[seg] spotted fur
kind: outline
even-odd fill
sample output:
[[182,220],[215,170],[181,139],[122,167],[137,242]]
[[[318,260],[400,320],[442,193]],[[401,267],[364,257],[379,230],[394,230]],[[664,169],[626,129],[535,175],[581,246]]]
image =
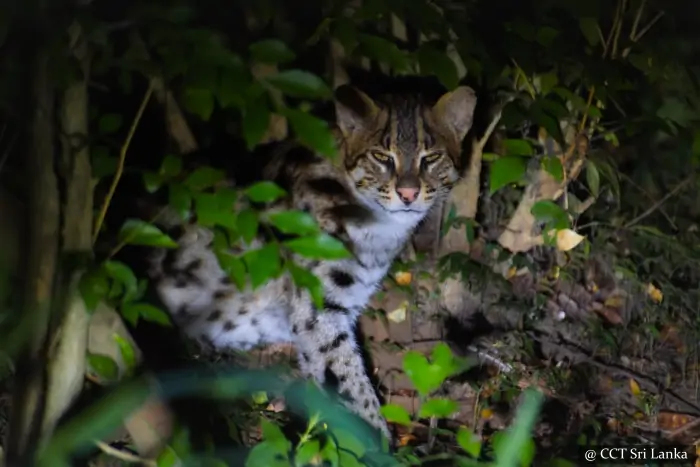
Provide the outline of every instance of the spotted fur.
[[[296,209],[312,213],[324,231],[342,240],[353,255],[349,259],[326,261],[295,260],[321,279],[325,296],[323,310],[316,309],[307,291],[295,288],[290,277],[283,276],[255,290],[239,290],[227,279],[210,248],[214,236],[211,231],[194,225],[188,226],[178,240],[180,249],[157,252],[152,259],[151,275],[161,299],[187,334],[218,349],[248,349],[259,344],[293,342],[298,350],[299,365],[303,373],[321,383],[333,381],[350,408],[389,437],[387,425],[379,414],[379,401],[365,371],[354,333],[357,320],[416,226],[440,197],[445,197],[458,178],[461,142],[470,128],[476,99],[471,88],[461,87],[446,94],[432,106],[416,96],[384,96],[374,100],[352,87],[344,86],[336,91],[336,135],[341,154],[336,164],[302,147],[292,146],[276,156],[266,169],[266,178],[275,181],[290,194],[279,208]],[[261,240],[257,239],[245,248],[259,248]]]

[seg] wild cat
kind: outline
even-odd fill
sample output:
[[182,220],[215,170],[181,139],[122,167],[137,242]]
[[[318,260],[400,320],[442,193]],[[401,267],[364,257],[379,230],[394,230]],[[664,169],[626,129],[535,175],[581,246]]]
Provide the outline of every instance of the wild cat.
[[[273,208],[301,210],[312,215],[325,232],[341,240],[352,254],[348,259],[316,261],[297,256],[294,260],[321,279],[324,295],[323,309],[317,309],[308,291],[295,285],[288,273],[253,291],[249,286],[239,289],[229,280],[211,249],[214,234],[211,230],[192,224],[185,226],[178,238],[179,249],[157,251],[151,259],[150,277],[161,299],[185,334],[220,350],[234,349],[245,350],[259,344],[292,342],[298,351],[299,367],[303,374],[320,383],[334,383],[349,408],[390,438],[388,426],[379,411],[379,400],[365,371],[361,354],[354,332],[357,321],[415,228],[439,199],[446,197],[459,178],[462,141],[471,127],[476,100],[475,92],[469,87],[459,87],[432,102],[419,93],[390,92],[373,98],[348,84],[335,91],[335,124],[333,130],[341,156],[332,161],[300,145],[290,145],[274,156],[264,170],[265,179],[277,182],[289,195]],[[263,244],[259,237],[244,248],[257,248]]]

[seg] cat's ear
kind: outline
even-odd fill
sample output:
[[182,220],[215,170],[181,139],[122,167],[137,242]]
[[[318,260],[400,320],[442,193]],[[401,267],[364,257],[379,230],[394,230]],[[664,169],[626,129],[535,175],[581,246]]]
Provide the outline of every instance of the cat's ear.
[[336,121],[338,126],[345,137],[347,137],[355,132],[368,129],[375,120],[379,112],[379,108],[371,98],[361,91],[350,85],[345,84],[337,88],[335,92],[335,99]]
[[433,107],[433,116],[438,124],[449,131],[460,144],[473,124],[473,116],[477,100],[475,92],[472,88],[465,86],[461,86],[443,95]]

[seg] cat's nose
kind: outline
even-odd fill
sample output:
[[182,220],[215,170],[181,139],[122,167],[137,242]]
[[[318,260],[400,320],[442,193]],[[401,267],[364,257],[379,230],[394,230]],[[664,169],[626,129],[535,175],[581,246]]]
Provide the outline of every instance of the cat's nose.
[[396,191],[399,197],[404,204],[409,205],[417,199],[419,192],[419,188],[405,187],[397,188],[396,187]]

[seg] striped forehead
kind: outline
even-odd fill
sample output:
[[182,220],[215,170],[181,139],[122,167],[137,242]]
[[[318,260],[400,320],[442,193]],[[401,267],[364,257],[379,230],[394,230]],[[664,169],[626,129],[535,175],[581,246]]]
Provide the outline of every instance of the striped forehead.
[[382,143],[387,150],[405,160],[414,158],[432,144],[429,131],[423,116],[423,107],[413,99],[402,99],[396,101],[387,109],[389,118],[382,139]]

